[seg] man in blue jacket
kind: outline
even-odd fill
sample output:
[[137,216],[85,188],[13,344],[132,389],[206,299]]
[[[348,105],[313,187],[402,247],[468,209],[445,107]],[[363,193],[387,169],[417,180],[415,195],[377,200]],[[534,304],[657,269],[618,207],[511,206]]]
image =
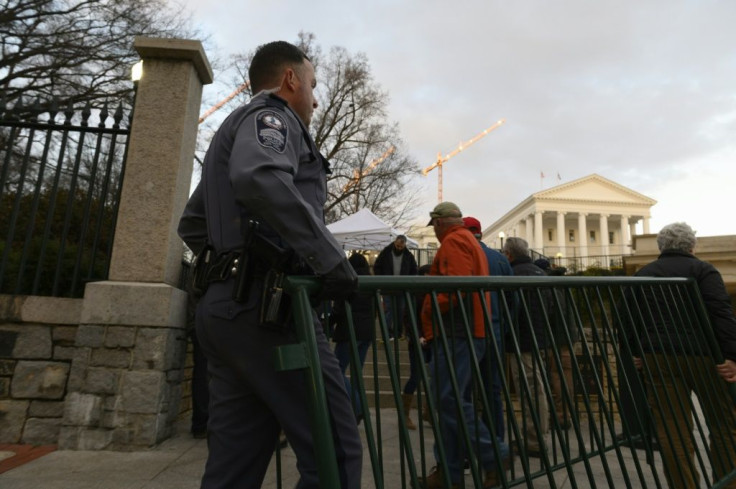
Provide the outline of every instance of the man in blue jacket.
[[[503,370],[503,357],[504,353],[503,338],[505,331],[505,323],[502,327],[502,307],[499,301],[498,292],[491,292],[491,311],[495,348],[489,348],[485,360],[490,362],[489,368],[483,368],[482,373],[488,375],[485,379],[486,386],[490,386],[492,419],[498,440],[503,443],[505,436],[505,428],[503,406],[503,400],[501,392],[501,374]],[[479,220],[471,216],[463,217],[463,224],[478,240],[488,262],[490,276],[510,276],[514,274],[508,259],[500,252],[490,248],[482,241],[482,228]],[[508,456],[508,444],[502,443],[502,455]]]

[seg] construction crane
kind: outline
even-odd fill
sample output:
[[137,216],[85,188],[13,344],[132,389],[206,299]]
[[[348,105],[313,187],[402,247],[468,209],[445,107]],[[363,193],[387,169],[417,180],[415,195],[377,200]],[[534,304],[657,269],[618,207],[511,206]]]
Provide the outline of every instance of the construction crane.
[[206,111],[203,115],[199,117],[198,123],[201,124],[205,119],[224,106],[228,102],[240,93],[247,89],[250,85],[250,81],[246,81],[239,86],[230,94],[226,98],[222,100]]
[[459,153],[485,136],[505,123],[505,119],[501,119],[488,128],[467,141],[461,142],[456,149],[444,156],[440,153],[438,153],[437,159],[434,163],[423,170],[422,173],[425,177],[433,169],[438,168],[438,202],[442,202],[443,198],[442,191],[443,182],[442,184],[442,170],[443,164],[451,158]]
[[346,184],[343,190],[343,193],[348,191],[351,187],[357,184],[360,180],[362,178],[370,173],[376,166],[382,162],[395,151],[395,147],[393,145],[380,156],[372,161],[367,165],[366,169],[359,173],[358,170],[354,170],[354,175],[352,179]]

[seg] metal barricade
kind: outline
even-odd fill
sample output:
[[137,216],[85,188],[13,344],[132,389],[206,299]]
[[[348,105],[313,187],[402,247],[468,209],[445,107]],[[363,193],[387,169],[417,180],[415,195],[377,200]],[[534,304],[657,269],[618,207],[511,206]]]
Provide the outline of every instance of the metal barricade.
[[[685,279],[556,277],[360,277],[359,293],[370,295],[376,308],[376,336],[364,368],[360,365],[355,334],[350,331],[351,366],[346,372],[363,413],[361,431],[367,456],[363,474],[363,487],[421,487],[432,466],[452,467],[452,454],[459,453],[466,465],[459,480],[451,480],[450,469],[441,471],[440,487],[555,487],[730,487],[736,483],[736,384],[727,384],[715,374],[714,365],[723,359],[696,284]],[[334,451],[319,369],[314,343],[313,312],[308,299],[319,287],[316,279],[290,278],[299,345],[283,348],[277,356],[282,368],[306,368],[323,488],[338,487]],[[386,317],[380,296],[388,294],[401,295],[410,306],[429,298],[435,337],[429,346],[434,361],[408,364],[410,350],[416,359],[423,359],[421,313],[416,306],[405,308],[405,338],[390,340]],[[485,340],[465,350],[457,347],[472,329],[473,313],[468,301],[474,294],[483,299]],[[484,292],[498,292],[501,324],[506,334],[497,342]],[[413,367],[418,382],[415,414],[411,403],[405,404],[401,394]],[[489,374],[496,364],[502,371],[496,390],[504,411],[500,423]],[[698,396],[666,388],[672,378],[684,379]],[[444,293],[454,298],[450,314],[440,314],[438,300]],[[507,460],[509,470],[497,470],[493,480],[488,460]],[[469,355],[469,372],[455,371],[462,361],[458,352]],[[444,379],[446,396],[438,398],[438,379]],[[666,325],[654,337],[651,332],[653,323]],[[414,431],[407,428],[407,413],[417,423]],[[490,435],[490,445],[482,440],[483,424]],[[672,456],[681,446],[693,455]],[[282,466],[278,479],[295,468]],[[633,358],[643,358],[643,367],[635,368]],[[509,371],[519,370],[517,383]],[[425,410],[430,422],[422,420]],[[532,448],[533,437],[540,443]]]

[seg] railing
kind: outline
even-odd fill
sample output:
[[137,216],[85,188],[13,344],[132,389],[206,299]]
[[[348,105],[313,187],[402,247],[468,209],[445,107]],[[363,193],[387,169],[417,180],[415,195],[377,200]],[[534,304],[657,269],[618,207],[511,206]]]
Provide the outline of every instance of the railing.
[[[478,450],[480,443],[474,435],[483,423],[491,434],[491,458],[502,461],[508,453],[509,471],[498,471],[496,483],[504,487],[683,487],[682,480],[698,479],[708,487],[723,487],[736,480],[736,384],[728,385],[715,375],[713,362],[723,361],[696,285],[684,279],[549,277],[457,277],[360,277],[360,291],[371,296],[378,311],[377,334],[366,370],[360,374],[355,337],[351,332],[351,367],[348,372],[365,415],[362,429],[371,467],[364,466],[363,486],[378,487],[419,487],[437,458],[441,467],[450,467],[450,452],[460,451],[470,467],[460,480],[461,487],[485,487],[489,455]],[[278,356],[281,368],[304,368],[310,388],[322,488],[338,488],[337,470],[321,378],[317,355],[309,296],[319,288],[316,280],[294,277],[289,280],[300,345],[282,348]],[[414,364],[419,384],[416,397],[418,412],[428,410],[430,424],[413,415],[419,429],[409,431],[401,393],[407,378],[408,347],[421,359],[417,311],[409,306],[406,316],[408,341],[388,341],[387,313],[380,307],[382,294],[402,295],[407,304],[414,304],[418,296],[429,295],[434,310],[432,352],[435,362]],[[509,332],[504,342],[494,340],[491,316],[484,313],[485,337],[484,348],[470,348],[470,388],[464,392],[453,367],[461,360],[454,355],[461,341],[446,332],[454,328],[469,332],[471,312],[461,294],[469,295],[482,290],[498,292],[501,324]],[[675,396],[658,384],[673,375],[686,375],[699,397]],[[459,298],[452,317],[438,314],[437,298],[446,292]],[[495,365],[505,366],[496,389],[504,412],[500,419],[489,375]],[[687,353],[652,353],[649,345],[674,345],[688,345]],[[438,398],[431,382],[445,375],[450,384],[449,395]],[[676,460],[662,456],[683,445],[693,447],[693,456]],[[653,338],[644,326],[661,323],[671,325]],[[452,447],[446,438],[455,422],[457,440]],[[508,367],[516,366],[520,372],[518,384],[512,381]],[[643,369],[634,368],[633,357],[644,357]],[[278,483],[290,468],[279,464]],[[445,470],[441,481],[449,488],[452,481]],[[541,332],[528,329],[530,322],[540,322]],[[472,399],[472,414],[459,415]],[[530,352],[522,353],[525,335],[531,345]],[[536,437],[541,443],[532,451],[529,439]],[[688,427],[691,407],[694,423]],[[566,361],[565,350],[573,352]]]
[[[120,105],[111,116],[106,105],[95,110],[88,105],[79,112],[71,106],[60,112],[54,101],[43,109],[38,101],[33,107],[23,107],[20,101],[14,108],[8,109],[0,102],[0,293],[71,297],[82,297],[85,282],[107,278],[123,174],[129,128],[120,126],[124,118],[124,109]],[[112,118],[112,126],[108,128],[108,118]]]

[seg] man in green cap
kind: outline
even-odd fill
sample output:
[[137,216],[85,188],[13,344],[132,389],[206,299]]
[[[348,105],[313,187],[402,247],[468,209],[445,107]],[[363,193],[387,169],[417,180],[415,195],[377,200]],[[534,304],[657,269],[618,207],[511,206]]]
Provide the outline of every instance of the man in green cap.
[[[496,460],[494,442],[486,425],[478,416],[469,393],[472,387],[473,375],[472,358],[482,361],[486,350],[485,332],[490,329],[485,320],[490,318],[490,295],[487,291],[483,302],[479,293],[463,293],[460,299],[457,294],[444,292],[436,295],[449,351],[444,348],[443,341],[433,349],[431,393],[439,408],[440,426],[447,466],[440,466],[437,447],[434,454],[439,464],[422,482],[426,489],[444,488],[448,475],[453,488],[459,486],[463,477],[465,459],[478,462],[484,473],[483,488],[499,485],[501,471],[505,471],[508,465],[508,458],[500,461]],[[489,271],[487,259],[476,238],[464,225],[461,212],[457,205],[451,202],[444,202],[437,205],[430,213],[430,222],[441,245],[433,261],[429,275],[442,276],[488,276]],[[433,317],[434,306],[430,295],[424,301],[421,315],[424,337],[430,343],[438,332],[439,318]],[[460,422],[464,422],[475,454],[465,453],[466,442],[463,438]],[[462,405],[462,420],[458,419],[457,404]],[[453,369],[458,389],[453,389],[452,375]]]

